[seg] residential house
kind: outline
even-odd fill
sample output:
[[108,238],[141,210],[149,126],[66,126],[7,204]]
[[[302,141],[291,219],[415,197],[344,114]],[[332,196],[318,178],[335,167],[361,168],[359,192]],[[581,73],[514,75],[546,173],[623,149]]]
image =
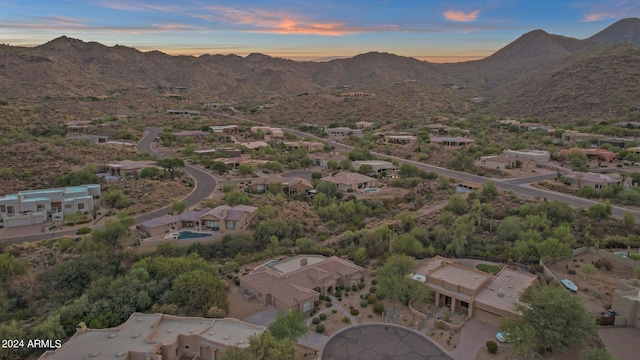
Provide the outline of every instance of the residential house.
[[595,143],[600,139],[607,137],[605,135],[599,134],[583,133],[573,130],[566,130],[562,135],[562,141],[574,144],[581,141],[585,141]]
[[253,336],[259,336],[266,331],[265,327],[248,323],[232,318],[220,319],[216,318],[186,317],[163,314],[146,314],[134,312],[126,322],[117,327],[104,329],[89,329],[79,324],[74,335],[57,349],[44,352],[38,359],[43,360],[82,360],[86,359],[107,360],[117,359],[132,360],[178,360],[182,359],[217,360],[229,347],[245,348],[249,346],[249,339]]
[[626,148],[637,145],[639,141],[638,140],[637,138],[623,138],[611,137],[608,137],[604,138],[598,139],[597,144],[600,146],[604,144],[609,144],[615,147],[622,148]]
[[157,162],[149,160],[136,161],[128,160],[124,160],[114,163],[104,164],[100,166],[100,168],[108,171],[111,176],[115,176],[124,177],[132,176],[136,177],[140,175],[141,170],[146,167],[157,167]]
[[210,126],[212,133],[217,134],[233,134],[239,132],[239,127],[236,125],[218,125],[214,126]]
[[605,188],[614,185],[622,185],[626,188],[631,187],[633,179],[630,177],[624,178],[618,173],[605,174],[589,172],[570,172],[563,175],[562,179],[566,179],[569,181],[569,185],[577,188],[586,187],[592,187],[597,190]]
[[198,155],[216,157],[220,156],[223,157],[241,157],[241,150],[228,147],[221,147],[221,148],[202,150],[195,150],[194,153]]
[[429,142],[433,143],[438,144],[449,147],[465,147],[475,143],[475,140],[462,137],[432,137]]
[[213,231],[221,233],[230,232],[240,232],[248,229],[250,224],[257,215],[258,207],[243,205],[237,205],[232,207],[227,205],[222,205],[213,209],[207,208],[200,210],[187,210],[180,214],[174,215],[166,215],[140,223],[139,229],[144,232],[150,237],[153,237],[177,231],[184,228],[192,228],[198,231]]
[[253,141],[241,143],[239,145],[243,146],[250,150],[263,148],[269,146],[267,142],[263,141],[259,140],[261,141]]
[[289,149],[303,149],[307,151],[307,152],[318,151],[322,151],[324,148],[325,144],[320,142],[300,141],[286,141],[282,143]]
[[271,176],[252,180],[245,185],[240,189],[250,193],[263,193],[268,189],[268,185],[272,183],[280,183],[282,186],[283,193],[290,195],[295,194],[309,194],[314,188],[313,184],[308,180],[302,178],[296,177]]
[[76,134],[88,134],[90,133],[92,128],[91,121],[84,120],[86,121],[72,121],[65,124],[66,131],[67,135]]
[[636,130],[640,129],[640,122],[622,122],[618,123],[612,125],[614,126],[623,127],[629,128],[627,129],[632,129]]
[[611,308],[615,313],[615,321],[614,325],[619,326],[634,327],[640,330],[640,280],[636,279],[630,279],[626,280],[622,279],[618,279],[619,285],[615,291],[614,289],[613,300],[611,304]]
[[376,188],[378,184],[378,180],[369,176],[357,173],[345,171],[341,171],[333,175],[321,178],[320,180],[335,183],[340,191],[363,191],[370,188]]
[[334,138],[339,137],[343,137],[353,135],[358,136],[362,136],[362,131],[358,129],[352,129],[348,127],[337,127],[333,128],[327,128],[325,131],[329,137]]
[[594,148],[571,148],[569,149],[563,149],[559,151],[558,155],[562,156],[566,158],[572,153],[576,152],[582,154],[586,156],[588,161],[594,161],[605,162],[609,163],[614,162],[618,160],[618,154],[614,152],[610,151],[606,149]]
[[403,145],[415,143],[417,141],[417,137],[409,133],[403,132],[397,133],[389,133],[379,134],[381,137],[384,143],[395,144],[399,144]]
[[355,123],[355,124],[358,129],[364,129],[372,127],[376,124],[375,123],[366,121],[359,121]]
[[391,162],[378,160],[366,160],[362,161],[353,161],[351,166],[355,169],[360,170],[361,165],[367,165],[372,167],[372,171],[369,175],[374,175],[379,178],[385,176],[393,176],[397,171],[397,166]]
[[0,217],[5,228],[15,227],[46,223],[50,221],[63,221],[65,216],[76,212],[87,213],[92,210],[97,203],[95,200],[101,196],[101,188],[99,184],[88,184],[90,185],[73,186],[62,188],[58,188],[22,191],[15,194],[10,194],[0,198]]
[[95,135],[87,134],[83,134],[85,135],[80,135],[70,136],[69,139],[72,140],[87,140],[93,144],[103,144],[108,142],[108,137],[106,136]]
[[519,126],[520,124],[520,122],[516,120],[511,119],[507,119],[505,120],[499,120],[499,124],[501,127],[505,127],[507,128],[511,126],[512,125]]
[[322,125],[308,123],[304,123],[300,125],[301,127],[301,128],[312,131],[324,131],[326,126]]
[[461,134],[468,135],[471,133],[470,130],[457,128],[458,127],[451,127],[446,125],[440,124],[429,124],[425,126],[429,129],[429,135],[432,136],[438,136],[438,135],[454,133],[456,132]]
[[314,164],[323,168],[328,168],[328,164],[330,161],[334,161],[339,164],[347,157],[331,152],[333,153],[318,153],[310,154],[310,157]]
[[195,131],[189,131],[173,132],[172,135],[174,136],[174,140],[179,141],[183,138],[190,137],[191,139],[192,137],[195,142],[206,140],[210,135],[210,133],[197,130],[193,130]]
[[333,294],[338,286],[343,286],[348,288],[361,284],[364,279],[365,269],[347,260],[334,256],[329,258],[319,255],[300,255],[289,259],[272,260],[256,268],[247,275],[240,276],[240,288],[247,300],[256,300],[263,304],[269,304],[284,312],[295,310],[305,313],[310,313],[314,308],[314,301],[318,301],[320,295]]
[[523,160],[528,160],[533,161],[537,163],[545,163],[550,161],[550,152],[543,150],[531,150],[527,149],[519,150],[512,150],[508,149],[503,151],[504,155],[515,157]]
[[537,279],[535,275],[514,270],[504,267],[495,275],[457,264],[452,260],[437,256],[422,265],[411,274],[410,278],[425,284],[435,293],[434,300],[437,307],[444,306],[449,307],[451,312],[466,311],[468,318],[476,318],[498,326],[501,317],[507,316],[514,317],[521,316],[514,306],[519,302],[519,298],[524,291],[535,283]]
[[[175,110],[170,109],[165,112],[169,115],[178,116],[188,116],[190,117],[199,116],[202,114],[198,111],[188,110],[183,109]],[[181,95],[174,95],[177,97],[184,97]]]
[[507,169],[516,168],[517,162],[519,159],[515,157],[503,154],[495,156],[484,156],[480,158],[480,164],[485,167],[491,169]]
[[250,128],[250,132],[255,133],[261,132],[261,133],[265,134],[270,135],[271,138],[280,138],[284,137],[284,131],[280,128],[276,128],[268,126],[254,126]]

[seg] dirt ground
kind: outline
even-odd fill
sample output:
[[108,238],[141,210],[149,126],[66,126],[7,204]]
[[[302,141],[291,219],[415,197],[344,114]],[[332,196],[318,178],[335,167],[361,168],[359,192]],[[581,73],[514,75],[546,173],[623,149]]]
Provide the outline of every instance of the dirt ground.
[[227,291],[227,296],[229,303],[229,310],[226,317],[236,318],[241,320],[266,309],[257,301],[246,301],[242,295],[240,288],[241,287],[231,284],[228,293]]
[[[631,268],[614,263],[612,270],[607,270],[603,267],[599,268],[596,274],[587,276],[580,270],[580,267],[591,263],[594,259],[594,255],[586,253],[574,257],[572,260],[564,261],[560,261],[550,266],[551,270],[558,279],[568,279],[578,286],[578,293],[583,300],[586,308],[593,313],[599,314],[604,312],[610,307],[613,297],[613,292],[618,284],[616,279],[627,279],[634,278],[634,272]],[[573,275],[568,273],[569,268],[575,270],[577,274]]]

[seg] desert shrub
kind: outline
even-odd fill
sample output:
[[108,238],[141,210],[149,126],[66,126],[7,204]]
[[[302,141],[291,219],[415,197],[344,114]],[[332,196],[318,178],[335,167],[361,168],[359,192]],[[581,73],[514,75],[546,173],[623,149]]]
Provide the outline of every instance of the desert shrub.
[[316,325],[316,332],[319,333],[323,333],[325,330],[325,328],[323,324],[320,324]]
[[89,227],[84,227],[77,229],[76,234],[77,235],[82,235],[90,233],[93,230]]
[[384,305],[382,302],[378,302],[374,305],[373,309],[376,314],[380,314],[379,315],[383,313],[385,309]]
[[376,286],[372,286],[369,290],[369,291],[371,294],[375,294],[377,292],[377,288]]
[[331,312],[332,313],[334,314],[338,312],[337,311],[336,309],[332,309]]
[[449,322],[450,321],[451,313],[448,312],[443,315],[443,320],[447,322]]
[[331,302],[327,302],[326,305],[327,308],[332,307],[332,303]]
[[600,258],[595,264],[595,265],[598,269],[602,267],[603,267],[607,270],[611,271],[613,267],[613,263],[609,260]]
[[576,270],[572,269],[569,269],[568,272],[569,274],[574,275],[576,274]]
[[339,290],[335,292],[335,297],[337,298],[341,298],[342,296],[342,292]]
[[351,309],[350,312],[350,314],[355,316],[359,315],[359,310],[357,309]]
[[376,285],[378,284],[378,280],[376,279],[372,279],[371,282],[372,285]]
[[366,300],[369,304],[373,304],[376,300],[376,297],[373,295],[369,295]]
[[327,315],[325,313],[321,313],[320,315],[319,313],[319,319],[323,321],[327,319]]
[[443,330],[447,329],[447,328],[444,322],[440,321],[437,321],[435,324],[436,329]]
[[314,317],[312,320],[312,324],[316,325],[320,323],[320,319],[318,317]]
[[360,306],[364,308],[367,307],[368,303],[368,301],[366,300],[361,300],[360,305]]
[[343,316],[342,321],[345,323],[349,324],[351,321],[349,317],[345,316]]

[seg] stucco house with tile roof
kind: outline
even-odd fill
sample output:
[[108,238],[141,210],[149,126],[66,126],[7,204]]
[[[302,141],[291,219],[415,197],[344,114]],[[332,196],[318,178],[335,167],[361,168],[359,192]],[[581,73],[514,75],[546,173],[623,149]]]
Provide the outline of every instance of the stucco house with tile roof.
[[248,274],[240,277],[240,287],[246,300],[256,300],[264,304],[270,304],[282,311],[298,310],[303,313],[308,313],[313,310],[313,302],[319,300],[319,295],[331,294],[336,290],[336,286],[350,287],[363,282],[365,269],[347,260],[334,256],[328,258],[320,255],[300,255],[292,258],[279,260],[272,260],[256,268]]
[[344,191],[360,191],[369,188],[374,188],[378,185],[378,180],[372,177],[365,175],[357,173],[345,171],[341,171],[333,175],[321,178],[320,181],[325,181],[337,184],[339,190]]
[[126,322],[117,327],[105,329],[89,329],[83,326],[78,327],[76,333],[59,348],[45,352],[37,359],[42,360],[81,360],[88,359],[103,360],[122,359],[173,360],[186,359],[213,360],[218,359],[228,348],[236,346],[242,348],[248,347],[250,337],[259,336],[266,331],[265,327],[248,323],[232,318],[217,319],[196,317],[185,317],[162,314],[153,314],[133,313]]

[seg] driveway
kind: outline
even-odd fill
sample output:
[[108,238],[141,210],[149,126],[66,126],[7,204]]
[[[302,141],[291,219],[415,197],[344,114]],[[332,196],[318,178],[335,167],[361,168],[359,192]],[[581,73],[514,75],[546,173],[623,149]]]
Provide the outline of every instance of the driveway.
[[598,335],[605,345],[606,349],[613,358],[620,360],[627,360],[638,359],[638,352],[637,345],[640,338],[640,330],[635,328],[622,328],[604,327],[598,330]]
[[262,326],[268,327],[274,321],[276,317],[280,312],[278,309],[271,305],[266,305],[265,310],[255,314],[243,319],[243,321],[257,325]]
[[471,319],[462,327],[460,339],[458,347],[454,349],[451,353],[456,360],[475,360],[478,350],[486,345],[487,340],[495,340],[495,336],[498,331],[498,327],[483,321],[476,319]]

